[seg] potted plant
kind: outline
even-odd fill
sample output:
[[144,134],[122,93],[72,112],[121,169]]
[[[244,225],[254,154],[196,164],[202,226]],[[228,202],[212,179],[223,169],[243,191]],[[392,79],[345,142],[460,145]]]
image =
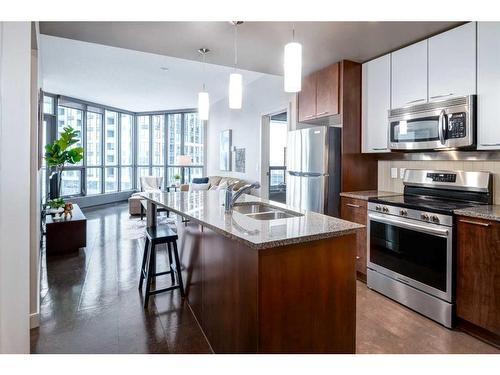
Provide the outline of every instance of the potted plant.
[[55,199],[51,199],[47,201],[46,206],[50,209],[49,212],[57,215],[60,211],[61,212],[65,205],[65,201],[61,198],[57,198]]
[[80,131],[75,130],[71,127],[64,127],[59,139],[45,146],[45,157],[48,167],[52,168],[52,173],[50,178],[56,178],[57,184],[56,191],[51,193],[51,197],[58,198],[61,192],[61,185],[62,173],[67,163],[68,164],[75,164],[83,159],[83,147],[75,146],[74,145],[79,142],[78,136]]
[[181,177],[180,174],[175,174],[174,177],[175,182],[175,186],[180,186],[180,181]]

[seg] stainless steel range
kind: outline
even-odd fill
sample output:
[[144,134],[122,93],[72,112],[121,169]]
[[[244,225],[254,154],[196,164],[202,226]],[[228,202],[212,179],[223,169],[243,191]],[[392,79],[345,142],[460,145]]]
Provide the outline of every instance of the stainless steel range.
[[454,311],[454,271],[455,255],[453,210],[483,204],[492,204],[492,175],[487,172],[413,170],[407,169],[404,178],[404,195],[370,199],[368,205],[368,261],[367,286],[448,327],[452,327]]

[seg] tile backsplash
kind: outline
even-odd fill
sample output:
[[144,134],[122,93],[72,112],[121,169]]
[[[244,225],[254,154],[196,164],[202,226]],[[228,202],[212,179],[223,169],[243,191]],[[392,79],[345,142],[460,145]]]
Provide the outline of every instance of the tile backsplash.
[[[399,175],[400,168],[421,169],[446,170],[481,171],[487,171],[493,173],[493,184],[494,204],[500,204],[500,161],[413,161],[384,161],[378,161],[378,190],[387,191],[391,191],[401,193],[403,192],[403,185],[402,180]],[[397,178],[391,178],[391,168],[398,168]]]

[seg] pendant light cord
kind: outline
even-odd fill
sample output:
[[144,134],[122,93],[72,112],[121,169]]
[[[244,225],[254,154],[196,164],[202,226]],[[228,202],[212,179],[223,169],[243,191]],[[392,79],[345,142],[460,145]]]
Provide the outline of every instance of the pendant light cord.
[[234,55],[235,53],[234,60],[234,66],[236,70],[237,64],[237,26],[238,26],[237,22],[235,22],[234,27],[235,27],[234,36]]

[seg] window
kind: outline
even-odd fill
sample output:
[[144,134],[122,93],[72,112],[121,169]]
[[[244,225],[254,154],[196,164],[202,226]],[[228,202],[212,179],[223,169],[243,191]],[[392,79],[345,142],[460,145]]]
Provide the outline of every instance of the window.
[[121,165],[132,165],[132,151],[133,143],[132,145],[133,123],[133,116],[126,114],[121,114]]
[[43,100],[43,113],[46,114],[54,115],[54,97],[50,96],[44,95]]
[[102,191],[101,186],[101,173],[102,169],[100,168],[87,168],[86,171],[86,194],[89,195],[101,194]]
[[62,174],[61,189],[61,196],[76,195],[81,194],[81,170],[64,170]]
[[121,176],[120,174],[121,182],[121,186],[120,190],[123,191],[132,190],[133,188],[133,182],[132,167],[122,167],[121,170]]
[[149,121],[150,117],[148,116],[138,116],[137,119],[138,137],[137,144],[137,165],[149,165],[150,146],[149,137],[150,129],[149,125],[150,125]]
[[85,149],[86,157],[86,162],[87,166],[98,166],[102,164],[101,152],[102,126],[102,115],[97,113],[91,112],[87,112],[86,137],[86,145]]
[[114,167],[107,167],[109,168],[105,168],[105,191],[106,193],[119,191],[118,190],[118,174],[117,172],[118,168]]
[[165,130],[164,115],[153,115],[152,118],[152,158],[153,156],[152,165],[164,165],[165,155]]
[[118,149],[117,145],[118,141],[118,130],[117,132],[118,122],[117,120],[118,116],[118,113],[105,110],[106,128],[105,147],[106,161],[106,165],[114,166],[118,164]]
[[204,127],[202,121],[198,119],[197,113],[186,113],[185,116],[184,139],[184,154],[191,155],[192,157],[193,165],[200,165],[200,166],[204,164],[204,136],[203,131]]
[[[90,195],[140,189],[140,177],[151,175],[163,177],[163,186],[170,185],[177,181],[173,178],[178,174],[187,182],[193,178],[202,176],[204,169],[204,123],[198,120],[197,114],[189,112],[140,114],[136,115],[73,99],[51,95],[44,95],[43,102],[44,117],[43,126],[43,139],[51,143],[59,136],[65,127],[70,126],[80,132],[80,142],[76,145],[83,145],[85,150],[84,160],[76,165],[69,165],[62,175],[61,196]],[[177,157],[186,154],[192,156],[193,166],[185,167],[176,165]],[[43,180],[42,193],[47,194],[48,176],[52,172],[42,163],[42,176]]]

